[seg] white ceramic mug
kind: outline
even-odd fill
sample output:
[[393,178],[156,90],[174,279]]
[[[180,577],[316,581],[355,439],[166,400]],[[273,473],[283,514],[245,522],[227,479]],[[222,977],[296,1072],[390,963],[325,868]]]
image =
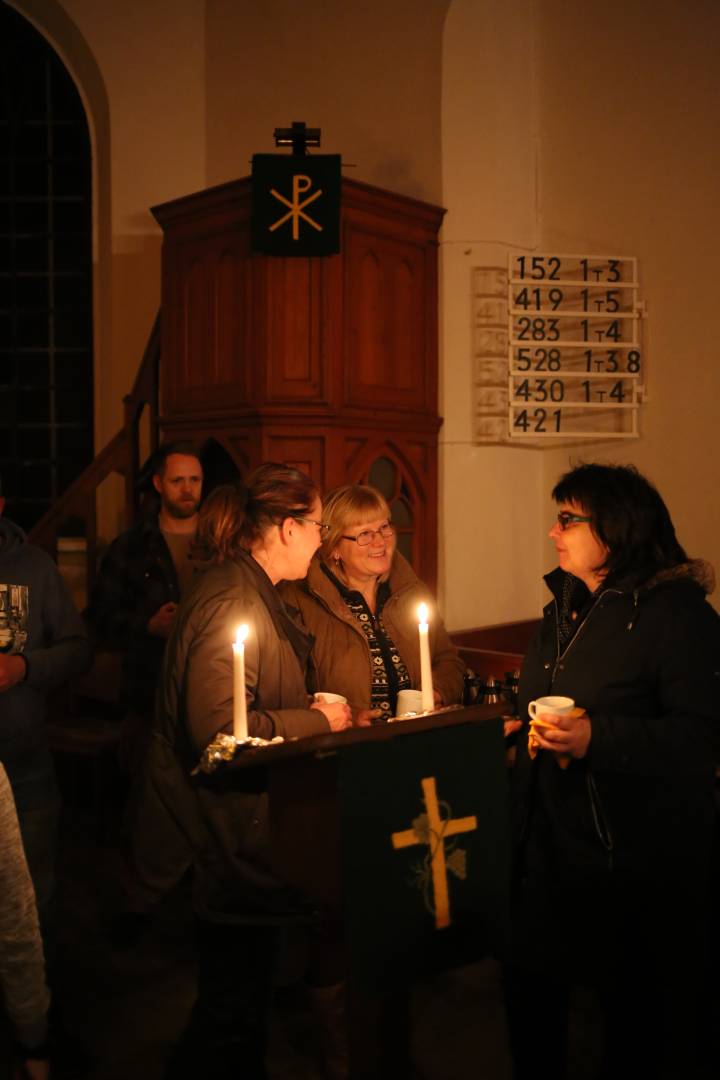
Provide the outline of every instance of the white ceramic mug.
[[341,695],[327,692],[316,692],[313,696],[315,702],[323,704],[329,704],[336,703],[347,704],[347,698]]
[[568,697],[560,696],[545,696],[530,702],[528,706],[528,713],[532,721],[544,714],[550,714],[561,715],[570,712],[575,706],[574,700]]
[[423,712],[422,697],[422,691],[418,690],[406,689],[398,692],[396,711],[396,716],[399,717],[418,714]]

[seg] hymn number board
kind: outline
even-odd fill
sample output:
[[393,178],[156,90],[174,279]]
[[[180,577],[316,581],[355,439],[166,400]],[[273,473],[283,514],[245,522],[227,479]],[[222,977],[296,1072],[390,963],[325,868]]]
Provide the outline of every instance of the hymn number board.
[[637,438],[639,405],[643,398],[643,361],[640,334],[642,312],[638,297],[637,263],[635,258],[544,254],[510,255],[509,260],[508,287],[508,393],[510,438]]

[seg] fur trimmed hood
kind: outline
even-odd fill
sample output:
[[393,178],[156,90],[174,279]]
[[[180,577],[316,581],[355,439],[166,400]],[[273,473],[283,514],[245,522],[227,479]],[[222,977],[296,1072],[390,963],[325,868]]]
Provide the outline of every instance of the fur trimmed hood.
[[704,559],[691,559],[661,572],[651,578],[642,588],[647,589],[672,581],[685,580],[692,581],[700,587],[706,595],[710,595],[714,592],[716,585],[716,577],[713,565]]

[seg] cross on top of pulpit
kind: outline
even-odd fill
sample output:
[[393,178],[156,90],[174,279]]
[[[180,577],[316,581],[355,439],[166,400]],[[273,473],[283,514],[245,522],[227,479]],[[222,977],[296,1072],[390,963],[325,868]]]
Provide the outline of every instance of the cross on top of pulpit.
[[304,121],[294,121],[290,128],[276,128],[274,132],[275,143],[277,147],[292,146],[292,154],[302,156],[306,154],[308,146],[320,147],[321,129],[317,128],[307,128]]

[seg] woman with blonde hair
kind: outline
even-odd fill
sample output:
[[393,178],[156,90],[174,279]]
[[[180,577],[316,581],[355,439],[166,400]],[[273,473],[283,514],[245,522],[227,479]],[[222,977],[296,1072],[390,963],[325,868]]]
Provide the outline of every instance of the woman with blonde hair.
[[305,580],[283,585],[285,599],[299,610],[304,625],[314,636],[312,659],[319,689],[344,695],[356,712],[380,722],[394,716],[399,690],[420,687],[420,663],[418,637],[418,604],[428,604],[433,684],[436,705],[448,705],[462,700],[464,666],[449,638],[427,586],[418,579],[411,566],[397,550],[396,536],[387,502],[379,490],[368,485],[344,485],[327,494],[323,502],[322,515],[327,534]]

